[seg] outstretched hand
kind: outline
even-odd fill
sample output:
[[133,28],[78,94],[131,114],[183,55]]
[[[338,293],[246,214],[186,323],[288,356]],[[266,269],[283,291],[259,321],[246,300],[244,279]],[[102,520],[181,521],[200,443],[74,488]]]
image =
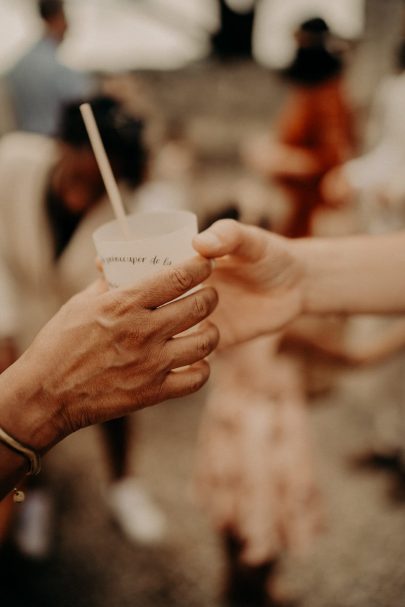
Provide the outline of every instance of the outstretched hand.
[[196,250],[203,256],[217,259],[217,264],[210,281],[218,292],[219,304],[213,316],[213,320],[220,330],[220,346],[225,347],[248,340],[263,334],[275,332],[281,329],[302,312],[302,268],[290,250],[290,244],[288,240],[255,227],[244,225],[232,220],[221,220],[212,225],[209,229],[195,237],[193,243]]

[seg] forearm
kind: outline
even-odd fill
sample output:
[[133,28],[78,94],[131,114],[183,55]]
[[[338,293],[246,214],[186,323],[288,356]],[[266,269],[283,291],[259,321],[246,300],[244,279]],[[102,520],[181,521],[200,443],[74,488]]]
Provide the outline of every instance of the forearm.
[[293,254],[302,265],[304,272],[302,281],[303,299],[303,312],[321,314],[328,313],[398,313],[405,312],[405,232],[372,237],[366,235],[337,239],[302,239],[290,242]]

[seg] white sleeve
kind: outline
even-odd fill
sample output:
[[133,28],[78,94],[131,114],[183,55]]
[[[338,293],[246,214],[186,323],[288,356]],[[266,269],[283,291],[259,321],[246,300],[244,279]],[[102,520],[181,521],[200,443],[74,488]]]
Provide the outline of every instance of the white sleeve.
[[385,143],[381,143],[368,153],[358,158],[346,163],[343,168],[346,178],[353,187],[358,190],[363,191],[382,186],[387,183],[396,169],[399,161],[397,150],[390,145]]
[[403,118],[403,110],[405,102],[405,81],[402,76],[388,79],[381,85],[375,100],[375,108],[374,115],[379,117],[374,120],[376,133],[378,129],[379,141],[371,150],[361,157],[347,163],[344,169],[346,177],[356,189],[365,190],[387,185],[398,172],[402,173],[405,159],[405,126]]

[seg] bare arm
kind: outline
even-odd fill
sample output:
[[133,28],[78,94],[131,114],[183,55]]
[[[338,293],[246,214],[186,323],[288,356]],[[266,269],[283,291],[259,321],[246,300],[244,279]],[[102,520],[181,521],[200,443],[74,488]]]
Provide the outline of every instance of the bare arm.
[[352,313],[396,313],[405,312],[405,232],[381,236],[359,236],[335,239],[310,239],[290,240],[250,226],[246,226],[230,220],[222,220],[194,239],[194,246],[202,255],[218,258],[217,267],[212,277],[212,283],[219,291],[220,303],[214,317],[220,329],[222,347],[253,338],[259,335],[280,330],[301,314]]
[[303,311],[310,313],[395,313],[405,312],[405,231],[393,234],[371,237],[366,235],[335,239],[306,239],[290,242],[290,248],[296,260],[302,264],[303,270],[302,290],[303,296]]

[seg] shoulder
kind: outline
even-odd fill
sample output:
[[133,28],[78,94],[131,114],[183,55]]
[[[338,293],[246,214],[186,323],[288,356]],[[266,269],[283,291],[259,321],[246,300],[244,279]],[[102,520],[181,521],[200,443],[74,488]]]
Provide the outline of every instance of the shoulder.
[[31,68],[33,63],[37,63],[41,59],[44,57],[48,57],[49,55],[48,49],[45,41],[41,38],[34,43],[19,56],[14,64],[11,68],[8,73],[8,77],[12,79],[15,76],[19,76],[23,72]]

